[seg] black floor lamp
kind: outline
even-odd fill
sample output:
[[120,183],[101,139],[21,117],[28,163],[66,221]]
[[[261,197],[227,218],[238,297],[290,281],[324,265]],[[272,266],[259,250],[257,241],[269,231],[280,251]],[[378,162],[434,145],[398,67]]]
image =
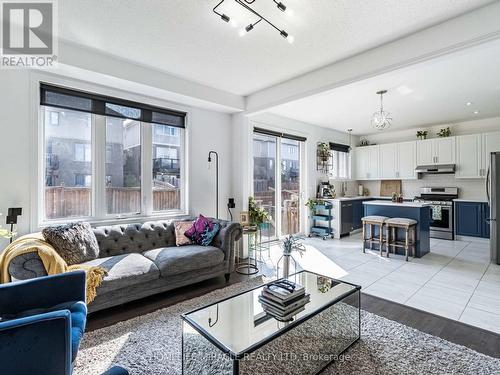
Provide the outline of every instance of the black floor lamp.
[[216,171],[216,218],[219,219],[219,171],[218,173],[219,165],[219,157],[217,152],[215,151],[209,151],[208,158],[209,167],[210,169],[210,164],[212,161],[212,154],[215,155]]

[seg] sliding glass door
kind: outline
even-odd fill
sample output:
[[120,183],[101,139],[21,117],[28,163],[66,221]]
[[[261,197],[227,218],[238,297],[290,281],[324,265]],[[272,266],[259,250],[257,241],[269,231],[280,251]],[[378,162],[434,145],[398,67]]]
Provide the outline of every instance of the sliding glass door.
[[253,195],[257,204],[265,209],[271,218],[268,233],[271,238],[276,238],[300,232],[301,196],[301,154],[303,142],[298,140],[290,139],[272,135],[255,133],[253,140]]

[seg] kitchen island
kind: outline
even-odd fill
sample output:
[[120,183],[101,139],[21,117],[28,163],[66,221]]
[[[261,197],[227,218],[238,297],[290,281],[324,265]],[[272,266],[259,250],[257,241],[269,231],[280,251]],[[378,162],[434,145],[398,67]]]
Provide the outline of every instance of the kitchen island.
[[[430,252],[430,205],[426,203],[416,202],[410,202],[396,203],[391,201],[379,200],[363,201],[364,209],[364,216],[369,216],[373,215],[384,216],[391,218],[405,218],[417,220],[415,253],[415,257],[419,258]],[[404,235],[403,231],[398,231],[398,240],[404,241]],[[397,254],[404,254],[404,249],[397,249]]]

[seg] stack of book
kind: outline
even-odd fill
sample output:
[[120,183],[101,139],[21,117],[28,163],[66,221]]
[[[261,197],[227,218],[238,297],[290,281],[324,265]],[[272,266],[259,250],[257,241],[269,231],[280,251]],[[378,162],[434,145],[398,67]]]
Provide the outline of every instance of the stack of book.
[[310,298],[309,294],[305,294],[305,288],[299,284],[286,280],[279,280],[265,286],[259,298],[264,311],[268,314],[281,321],[288,321],[292,319],[294,315],[304,310],[304,306],[309,302]]

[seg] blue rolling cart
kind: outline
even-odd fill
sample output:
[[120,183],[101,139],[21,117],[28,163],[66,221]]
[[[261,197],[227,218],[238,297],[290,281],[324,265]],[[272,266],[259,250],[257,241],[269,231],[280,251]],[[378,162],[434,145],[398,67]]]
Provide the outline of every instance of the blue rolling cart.
[[[332,215],[332,211],[333,205],[327,202],[323,202],[315,205],[311,215],[312,223],[309,236],[310,238],[314,235],[319,236],[326,240],[329,235],[333,240],[334,236],[332,225],[333,216]],[[327,226],[323,225],[318,225],[318,222],[327,223]]]

